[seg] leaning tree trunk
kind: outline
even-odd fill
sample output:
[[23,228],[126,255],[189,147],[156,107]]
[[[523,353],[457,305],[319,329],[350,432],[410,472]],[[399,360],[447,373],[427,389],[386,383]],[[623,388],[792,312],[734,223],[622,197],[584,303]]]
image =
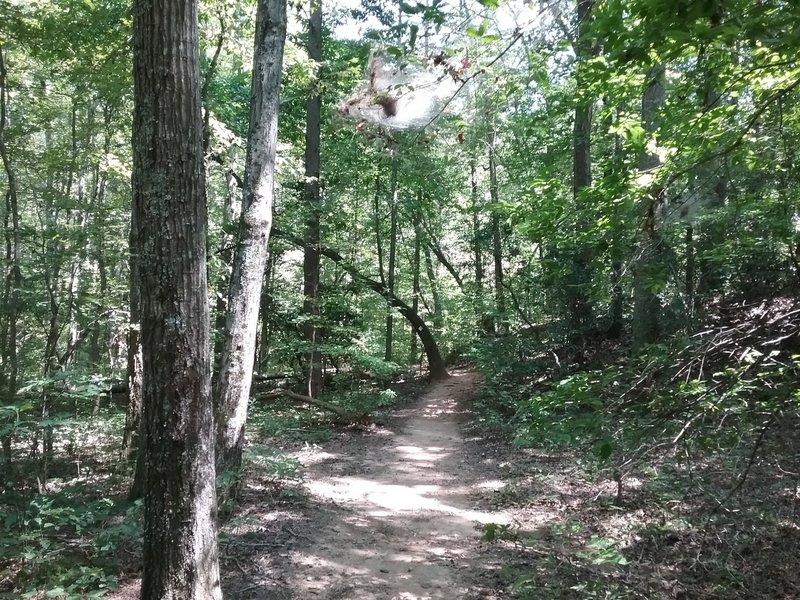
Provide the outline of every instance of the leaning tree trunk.
[[[366,286],[382,296],[390,307],[398,309],[401,315],[408,320],[414,333],[418,335],[429,363],[430,379],[437,380],[449,377],[445,363],[434,337],[424,320],[408,305],[390,291],[384,282],[374,280],[362,274],[352,265],[347,262],[336,250],[320,246],[320,254],[335,262],[354,280]],[[283,231],[275,230],[274,235],[283,239],[298,247],[302,247],[304,242],[300,239]]]
[[306,222],[303,269],[304,279],[304,299],[303,310],[306,320],[304,327],[305,342],[308,346],[305,356],[307,395],[315,399],[320,393],[322,386],[322,361],[319,346],[320,341],[319,314],[320,255],[319,251],[320,237],[320,214],[321,208],[320,187],[321,161],[320,152],[321,96],[320,67],[322,60],[322,23],[321,0],[311,0],[311,15],[309,21],[309,35],[308,46],[309,58],[316,63],[317,72],[307,104],[305,144],[305,186],[304,194],[307,213]]
[[242,208],[239,226],[239,235],[231,278],[225,336],[216,393],[217,435],[217,467],[219,472],[238,472],[242,457],[247,409],[252,378],[261,290],[267,255],[267,246],[272,220],[280,81],[286,32],[286,0],[260,0],[258,5],[253,73],[251,89],[251,106]]
[[222,598],[217,551],[213,411],[210,386],[209,315],[206,256],[207,224],[199,78],[197,0],[135,0],[133,10],[134,112],[133,127],[133,206],[137,268],[141,284],[141,333],[143,357],[143,440],[145,477],[142,600],[213,600]]

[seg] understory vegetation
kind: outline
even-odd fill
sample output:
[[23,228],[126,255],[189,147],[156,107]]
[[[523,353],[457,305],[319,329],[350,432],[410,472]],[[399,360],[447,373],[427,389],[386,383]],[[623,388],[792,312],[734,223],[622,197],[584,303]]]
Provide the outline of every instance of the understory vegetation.
[[535,514],[546,506],[552,517],[541,527],[485,525],[482,539],[505,546],[511,558],[499,578],[519,598],[650,598],[791,598],[799,585],[795,552],[800,479],[797,469],[798,304],[792,296],[770,298],[739,298],[716,306],[696,333],[684,333],[633,356],[619,342],[598,341],[577,350],[552,339],[540,341],[492,340],[475,351],[486,381],[474,404],[478,428],[517,447],[503,488],[494,493],[493,502]]
[[[475,537],[501,565],[489,575],[496,598],[772,599],[800,597],[800,444],[800,179],[797,150],[800,145],[800,3],[793,0],[450,0],[271,3],[261,0],[185,0],[199,14],[186,28],[198,35],[196,80],[187,94],[198,114],[186,129],[197,160],[195,202],[163,191],[164,214],[152,210],[137,169],[153,148],[135,151],[130,140],[147,139],[140,106],[161,107],[132,80],[141,41],[134,18],[166,3],[119,0],[0,1],[0,598],[100,598],[143,575],[147,491],[158,478],[157,450],[178,448],[183,463],[165,466],[194,474],[198,455],[178,433],[190,422],[204,435],[205,473],[216,472],[222,575],[241,568],[231,542],[239,525],[259,511],[280,519],[284,508],[309,501],[297,452],[348,433],[372,435],[426,387],[459,367],[482,376],[466,422],[494,467],[504,469],[503,487],[486,493],[485,502],[515,511],[515,524],[485,524]],[[206,268],[184,269],[203,283],[179,286],[147,234],[165,234],[167,247],[195,236],[186,255]],[[263,179],[252,176],[252,157],[265,149],[253,115],[268,91],[278,125]],[[288,7],[288,34],[270,33],[272,60],[258,66],[257,14],[273,17]],[[162,346],[179,358],[153,353],[155,335],[201,331],[208,343]],[[200,297],[194,313],[179,319],[169,312],[191,292]],[[264,264],[241,278],[244,249],[257,249]],[[253,93],[267,64],[280,67],[265,94]],[[242,280],[251,284],[250,307],[235,320]],[[191,351],[196,352],[198,394],[186,393]],[[175,139],[157,139],[165,151],[183,148]],[[176,218],[182,200],[196,222]],[[153,376],[164,365],[177,370],[173,378]],[[240,344],[237,323],[252,334]]]

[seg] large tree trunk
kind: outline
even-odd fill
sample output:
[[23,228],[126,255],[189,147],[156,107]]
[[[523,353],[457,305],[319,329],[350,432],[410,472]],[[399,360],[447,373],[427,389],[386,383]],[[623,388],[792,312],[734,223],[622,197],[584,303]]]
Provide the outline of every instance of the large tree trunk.
[[303,270],[304,276],[304,304],[303,309],[305,317],[304,336],[308,349],[305,355],[307,394],[314,399],[318,396],[322,387],[322,363],[320,349],[319,304],[320,262],[319,246],[320,242],[320,215],[321,209],[320,186],[321,162],[320,151],[321,95],[320,68],[322,60],[322,21],[321,0],[311,0],[308,47],[309,58],[316,63],[316,78],[313,82],[307,104],[305,144],[305,201],[307,213],[306,222]]
[[261,290],[267,254],[267,245],[271,226],[276,154],[280,79],[286,30],[286,0],[260,0],[258,5],[253,73],[251,92],[251,106],[242,208],[239,226],[239,234],[230,286],[226,331],[216,392],[217,436],[217,466],[219,472],[239,470],[244,443],[244,434],[253,367]]
[[143,359],[143,440],[145,476],[143,574],[141,596],[142,600],[213,600],[222,598],[217,551],[213,411],[210,386],[209,316],[206,257],[207,225],[199,79],[199,62],[196,0],[134,0],[133,13],[134,112],[133,129],[133,205],[136,258],[141,285],[141,328]]
[[[587,209],[582,198],[583,190],[590,188],[592,184],[591,133],[593,100],[585,88],[584,78],[585,64],[591,57],[593,51],[589,33],[593,0],[577,0],[577,38],[575,44],[575,51],[577,59],[576,76],[576,84],[579,97],[575,110],[573,137],[573,201],[578,212]],[[571,333],[577,339],[583,339],[592,325],[593,311],[589,296],[589,287],[591,283],[591,251],[584,243],[580,243],[571,257],[572,273],[566,283],[566,294]],[[577,225],[579,229],[586,227],[582,218]]]
[[[663,252],[658,220],[659,207],[663,200],[663,190],[657,183],[650,187],[642,203],[643,223],[637,236],[636,254],[634,258],[633,273],[633,298],[634,304],[632,328],[632,346],[635,351],[647,344],[657,341],[660,331],[659,315],[661,310],[660,300],[652,285],[657,278],[662,267],[660,258]],[[642,120],[645,131],[651,135],[658,129],[660,122],[660,110],[664,103],[665,95],[665,70],[663,65],[656,65],[647,74],[647,83],[642,102]],[[654,152],[647,152],[641,157],[639,167],[643,173],[651,172],[661,164],[658,154]]]

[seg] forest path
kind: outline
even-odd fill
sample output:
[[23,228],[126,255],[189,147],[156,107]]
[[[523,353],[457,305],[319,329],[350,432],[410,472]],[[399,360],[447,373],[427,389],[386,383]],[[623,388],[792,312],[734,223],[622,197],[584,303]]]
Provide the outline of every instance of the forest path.
[[432,386],[412,405],[393,411],[387,427],[369,436],[350,436],[300,452],[298,457],[306,467],[306,487],[316,508],[307,516],[312,520],[303,527],[304,547],[289,551],[283,589],[292,599],[357,600],[431,600],[487,598],[476,578],[488,565],[478,564],[481,523],[508,523],[509,515],[481,506],[488,491],[502,485],[493,471],[497,466],[466,442],[461,426],[466,410],[464,406],[478,383],[478,375],[464,370]]

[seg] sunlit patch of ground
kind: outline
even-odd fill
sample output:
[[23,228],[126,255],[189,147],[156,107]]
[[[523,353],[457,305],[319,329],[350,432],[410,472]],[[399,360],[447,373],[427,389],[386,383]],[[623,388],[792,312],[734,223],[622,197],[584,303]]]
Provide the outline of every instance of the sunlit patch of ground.
[[428,390],[415,404],[395,411],[387,428],[365,435],[348,435],[319,446],[306,446],[294,454],[304,465],[305,519],[285,528],[295,532],[270,574],[283,581],[283,587],[270,586],[272,596],[251,588],[240,598],[309,598],[367,600],[444,600],[485,597],[474,583],[477,573],[498,567],[483,560],[479,564],[482,528],[490,523],[510,524],[508,512],[484,502],[490,491],[503,485],[494,460],[467,451],[460,425],[465,413],[462,400],[470,395],[478,380],[473,373],[460,373]]

